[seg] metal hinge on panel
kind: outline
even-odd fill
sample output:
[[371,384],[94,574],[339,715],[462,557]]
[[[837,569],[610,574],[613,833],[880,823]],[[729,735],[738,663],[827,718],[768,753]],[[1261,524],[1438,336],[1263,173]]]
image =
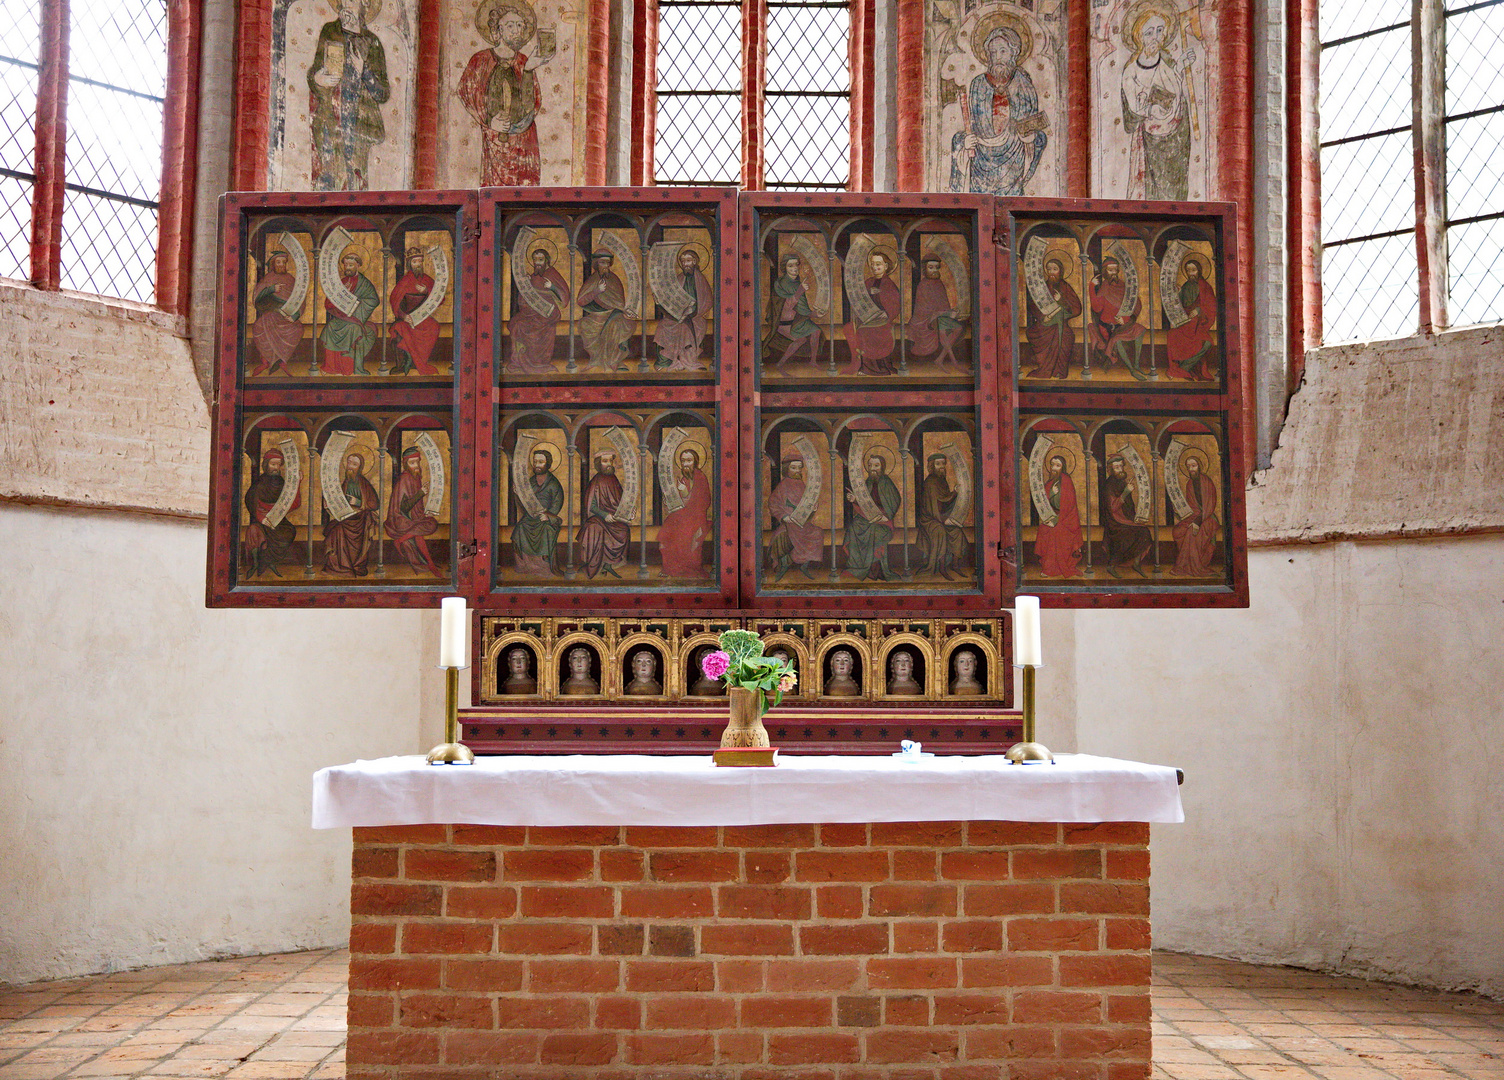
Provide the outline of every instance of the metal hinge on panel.
[[1002,229],[994,229],[992,236],[993,243],[997,246],[1005,248],[1009,246],[1009,237],[1006,231]]
[[461,229],[460,236],[462,244],[470,244],[478,240],[481,234],[481,226],[477,223],[465,226]]
[[1006,547],[1003,543],[999,542],[997,546],[997,556],[1000,560],[1011,561],[1015,555],[1015,549],[1012,545]]
[[479,541],[472,541],[467,543],[461,543],[458,548],[458,553],[460,558],[472,558],[479,552]]

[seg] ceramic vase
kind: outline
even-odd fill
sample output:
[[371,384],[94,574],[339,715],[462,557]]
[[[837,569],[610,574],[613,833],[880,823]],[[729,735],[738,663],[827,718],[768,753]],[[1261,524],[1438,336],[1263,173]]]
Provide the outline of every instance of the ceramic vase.
[[719,744],[723,748],[764,748],[770,745],[769,737],[758,711],[757,691],[741,687],[729,687],[727,691],[730,708],[730,719]]

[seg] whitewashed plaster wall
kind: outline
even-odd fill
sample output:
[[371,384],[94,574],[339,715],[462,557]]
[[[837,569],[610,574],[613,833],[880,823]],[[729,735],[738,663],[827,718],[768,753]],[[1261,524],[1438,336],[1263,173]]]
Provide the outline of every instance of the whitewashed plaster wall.
[[420,650],[428,619],[416,612],[205,610],[203,600],[206,535],[202,523],[115,513],[0,505],[0,786],[0,984],[204,958],[341,944],[348,938],[349,830],[315,832],[309,827],[311,773],[323,765],[420,750]]

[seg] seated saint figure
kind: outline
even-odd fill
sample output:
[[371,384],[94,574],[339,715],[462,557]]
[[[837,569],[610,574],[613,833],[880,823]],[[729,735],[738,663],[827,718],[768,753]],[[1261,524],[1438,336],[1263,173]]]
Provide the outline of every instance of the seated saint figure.
[[537,681],[530,673],[532,654],[528,648],[519,645],[508,650],[506,654],[507,676],[501,688],[501,693],[509,695],[529,695],[537,693]]
[[596,695],[600,692],[598,683],[590,674],[591,669],[592,651],[581,644],[569,649],[566,658],[569,672],[569,676],[560,688],[560,693],[568,696]]
[[688,696],[724,696],[725,688],[721,680],[711,678],[705,675],[701,664],[705,656],[714,650],[715,646],[707,646],[698,650],[693,658],[692,669],[698,676],[690,686],[688,692]]
[[852,697],[861,695],[861,688],[852,674],[854,667],[854,657],[851,651],[840,647],[830,654],[829,663],[830,676],[827,680],[824,689],[825,695],[835,697]]
[[625,688],[625,694],[637,696],[657,696],[663,693],[662,687],[657,679],[658,659],[657,653],[651,648],[641,648],[632,655],[630,665],[633,677]]
[[962,649],[957,651],[953,659],[954,674],[949,687],[949,694],[957,696],[973,696],[985,694],[985,689],[977,678],[978,657],[972,649]]
[[899,649],[890,654],[888,663],[889,677],[886,693],[891,696],[921,696],[924,688],[913,678],[914,666],[914,658],[912,653],[905,649]]

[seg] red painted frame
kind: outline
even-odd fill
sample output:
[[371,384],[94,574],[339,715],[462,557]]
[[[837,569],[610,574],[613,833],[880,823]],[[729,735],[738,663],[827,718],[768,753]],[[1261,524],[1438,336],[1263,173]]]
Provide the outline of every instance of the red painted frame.
[[[220,307],[216,330],[215,398],[212,419],[207,604],[213,607],[436,607],[442,595],[476,594],[476,560],[462,530],[475,521],[476,480],[473,411],[477,382],[475,332],[477,261],[477,199],[474,191],[427,192],[411,191],[366,193],[232,193],[221,198]],[[354,589],[340,582],[324,581],[298,589],[238,585],[233,579],[240,528],[238,511],[241,409],[248,404],[262,410],[341,407],[371,411],[414,407],[414,390],[401,386],[333,385],[246,390],[241,380],[242,274],[247,220],[250,214],[358,211],[429,212],[458,218],[456,261],[460,263],[454,302],[457,363],[452,391],[437,393],[426,407],[450,412],[454,472],[452,530],[456,557],[454,584]]]
[[[479,295],[475,323],[478,382],[474,399],[474,440],[478,450],[476,473],[484,486],[475,499],[478,557],[474,596],[479,609],[494,613],[524,611],[541,615],[596,612],[638,616],[735,608],[737,601],[735,538],[739,535],[737,484],[742,450],[738,436],[737,338],[739,293],[737,280],[736,191],[728,188],[641,188],[489,188],[480,190]],[[526,209],[619,208],[628,211],[681,208],[718,214],[719,254],[717,341],[718,364],[714,386],[688,386],[675,391],[677,402],[719,406],[721,567],[715,589],[688,593],[591,593],[587,587],[574,591],[511,593],[495,585],[493,496],[492,485],[495,410],[506,405],[548,401],[630,405],[661,401],[667,385],[575,387],[561,386],[500,389],[492,355],[499,342],[497,291],[500,276],[499,213]]]
[[[997,336],[989,328],[1001,314],[996,299],[999,272],[992,198],[955,194],[833,194],[756,192],[743,194],[740,211],[741,281],[741,337],[745,348],[755,350],[761,338],[760,315],[754,302],[759,253],[757,226],[759,213],[844,210],[857,214],[895,211],[974,214],[978,278],[974,350],[977,375],[972,396],[978,424],[977,450],[981,464],[976,491],[992,493],[995,500],[976,498],[982,556],[980,593],[962,596],[910,594],[804,596],[758,595],[756,585],[760,554],[756,549],[758,512],[755,474],[742,477],[741,597],[748,613],[778,610],[804,615],[840,610],[872,614],[899,614],[916,610],[973,614],[994,613],[1013,592],[994,553],[1004,551],[1012,542],[1008,516],[1000,513],[1000,492],[1012,491],[1011,418],[1014,403],[1010,380],[1001,376]],[[758,393],[752,363],[744,363],[740,374],[742,436],[753,441],[743,454],[744,467],[751,467],[758,430],[757,417],[765,393],[770,399],[782,393],[771,389]],[[802,405],[841,405],[850,400],[850,394],[837,391],[825,395],[802,393]],[[913,401],[893,394],[890,404],[912,405],[935,399],[932,393]]]
[[[1154,584],[1139,589],[1064,587],[1055,591],[1036,581],[1018,585],[1018,590],[1040,594],[1043,607],[1248,607],[1246,488],[1252,451],[1248,434],[1248,364],[1244,345],[1249,336],[1241,321],[1246,308],[1242,277],[1240,216],[1234,203],[1177,203],[1126,201],[1010,198],[998,200],[998,228],[1010,253],[1017,250],[1017,218],[1046,216],[1167,220],[1178,218],[1214,225],[1221,239],[1222,255],[1218,294],[1222,303],[1221,333],[1224,345],[1225,379],[1220,393],[1117,388],[1097,390],[1057,389],[1041,390],[1020,384],[1015,364],[1016,415],[1010,427],[1026,414],[1059,410],[1110,410],[1122,415],[1215,413],[1222,421],[1225,435],[1227,471],[1224,477],[1229,515],[1223,529],[1231,562],[1230,585],[1213,587],[1169,587]],[[999,337],[1014,354],[1022,297],[1014,294],[1013,302],[998,304]],[[1006,283],[1000,278],[1000,287],[1010,289],[1017,275],[1010,255]],[[1015,569],[1021,580],[1021,558]],[[1014,521],[1020,512],[1015,499]]]

